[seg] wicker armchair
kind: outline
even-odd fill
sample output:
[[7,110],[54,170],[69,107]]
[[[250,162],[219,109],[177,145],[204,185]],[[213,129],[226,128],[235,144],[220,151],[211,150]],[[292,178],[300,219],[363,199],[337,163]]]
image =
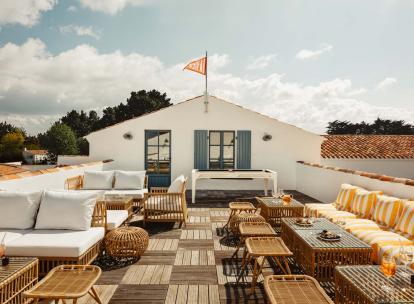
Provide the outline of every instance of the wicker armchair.
[[188,215],[185,191],[186,191],[187,179],[186,177],[181,187],[181,191],[176,193],[167,193],[168,188],[160,187],[152,187],[149,193],[145,194],[143,203],[144,209],[144,223],[149,222],[180,222],[180,224],[186,224]]

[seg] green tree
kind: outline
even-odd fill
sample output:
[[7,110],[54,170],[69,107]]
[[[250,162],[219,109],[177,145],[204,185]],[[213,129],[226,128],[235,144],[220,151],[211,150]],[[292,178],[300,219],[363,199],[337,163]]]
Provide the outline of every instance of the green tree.
[[0,143],[0,158],[2,162],[22,161],[22,154],[24,139],[24,134],[19,130],[17,131],[8,133],[2,136]]
[[389,120],[378,118],[372,123],[367,123],[363,121],[359,123],[352,123],[348,121],[341,121],[337,120],[328,123],[327,132],[329,134],[351,134],[356,135],[361,134],[392,135],[414,135],[414,125],[408,124],[402,120]]
[[61,123],[56,123],[48,130],[44,136],[41,136],[42,145],[47,148],[52,160],[56,160],[57,155],[77,155],[79,152],[77,144],[77,140],[76,136],[74,132],[70,127],[65,124]]
[[26,135],[24,130],[6,122],[0,122],[0,139],[5,135],[9,133],[16,132],[20,132],[24,136]]

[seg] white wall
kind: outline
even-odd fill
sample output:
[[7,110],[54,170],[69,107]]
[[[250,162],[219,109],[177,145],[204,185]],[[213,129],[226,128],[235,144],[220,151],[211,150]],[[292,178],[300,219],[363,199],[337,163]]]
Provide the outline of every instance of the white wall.
[[409,178],[410,179],[414,179],[414,160],[394,159],[327,159],[321,158],[321,164],[329,166],[334,166],[369,172],[393,176]]
[[320,168],[298,163],[296,166],[297,176],[297,183],[296,190],[308,195],[323,202],[330,203],[334,201],[337,196],[341,183],[347,183],[359,186],[369,190],[382,190],[385,194],[402,198],[414,199],[414,186],[411,186],[400,183],[382,181],[350,173],[346,173],[334,170],[324,168]]
[[58,165],[74,165],[86,163],[90,161],[90,160],[89,156],[85,155],[58,155],[57,164]]
[[75,176],[83,174],[84,171],[89,170],[106,170],[109,163],[101,163],[86,164],[72,168],[57,168],[57,172],[49,172],[37,175],[31,176],[25,176],[25,174],[21,174],[22,178],[13,179],[0,181],[0,190],[31,190],[54,189],[64,189],[64,185],[66,178]]
[[[166,129],[171,131],[172,179],[182,173],[190,177],[194,162],[194,129],[215,130],[252,130],[252,161],[251,165],[252,169],[270,169],[278,172],[279,186],[285,189],[294,189],[296,185],[296,161],[301,160],[317,162],[320,158],[320,145],[324,138],[317,135],[246,109],[210,96],[209,113],[204,113],[204,97],[199,97],[147,115],[136,118],[91,134],[87,136],[90,146],[90,156],[91,160],[113,159],[112,167],[127,170],[144,170],[144,133],[146,129]],[[250,181],[243,182],[237,181],[209,180],[198,183],[197,189],[259,189],[263,187],[261,181],[254,182]],[[261,139],[266,132],[273,136],[271,141],[266,142]],[[132,132],[133,140],[125,140],[122,135],[127,132]]]

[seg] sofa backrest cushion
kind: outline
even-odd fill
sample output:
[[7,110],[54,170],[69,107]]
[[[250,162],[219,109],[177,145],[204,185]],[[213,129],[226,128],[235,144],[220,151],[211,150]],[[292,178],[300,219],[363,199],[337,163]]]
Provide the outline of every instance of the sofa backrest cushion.
[[145,179],[146,171],[122,171],[118,170],[116,171],[115,172],[115,178],[114,189],[121,190],[140,190],[144,188],[144,183]]
[[35,221],[42,195],[42,191],[34,191],[30,192],[20,191],[0,191],[0,229],[30,229],[34,227]]
[[41,202],[39,211],[36,222],[35,229],[56,229],[79,230],[88,230],[91,226],[92,217],[96,202],[97,194],[92,192],[74,191],[45,191]]
[[114,172],[112,171],[85,171],[84,173],[83,184],[83,189],[96,190],[107,190],[112,189],[113,184]]
[[384,195],[377,195],[377,201],[373,210],[372,219],[379,224],[392,228],[396,223],[401,212],[402,208],[402,203],[403,203],[401,199]]
[[377,196],[378,194],[377,192],[362,190],[358,189],[355,194],[354,197],[353,201],[351,204],[351,212],[363,218],[370,218],[372,212],[377,200]]
[[358,188],[359,187],[348,184],[342,184],[336,200],[336,205],[339,210],[348,211],[350,211],[351,207],[351,203],[353,200],[355,193]]
[[169,193],[179,193],[183,190],[182,188],[185,181],[185,179],[184,175],[180,175],[172,182],[167,191]]
[[403,210],[401,216],[400,216],[396,226],[396,230],[403,232],[401,233],[406,233],[411,235],[414,236],[414,201],[404,201],[403,204]]

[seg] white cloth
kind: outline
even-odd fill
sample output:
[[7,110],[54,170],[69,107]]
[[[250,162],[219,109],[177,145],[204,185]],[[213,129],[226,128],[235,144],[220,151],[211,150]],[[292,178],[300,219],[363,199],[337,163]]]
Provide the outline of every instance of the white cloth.
[[107,230],[112,230],[121,226],[128,218],[128,211],[124,210],[107,210]]
[[0,229],[29,229],[33,228],[40,203],[42,195],[42,191],[24,192],[26,191],[0,191]]
[[120,190],[127,189],[134,189],[138,190],[144,188],[144,183],[146,171],[122,171],[119,170],[115,171],[115,180],[114,189]]
[[181,192],[183,183],[184,183],[185,179],[186,178],[182,175],[180,175],[172,182],[167,191],[169,193],[177,193]]
[[21,230],[19,229],[3,229],[1,230],[0,231],[0,242],[3,241],[7,249],[7,245],[12,241],[23,236],[24,235],[33,231],[32,229]]
[[114,171],[86,171],[84,172],[83,183],[83,189],[96,190],[101,190],[112,189],[114,175]]

